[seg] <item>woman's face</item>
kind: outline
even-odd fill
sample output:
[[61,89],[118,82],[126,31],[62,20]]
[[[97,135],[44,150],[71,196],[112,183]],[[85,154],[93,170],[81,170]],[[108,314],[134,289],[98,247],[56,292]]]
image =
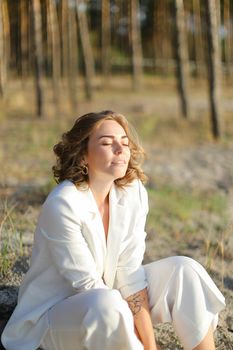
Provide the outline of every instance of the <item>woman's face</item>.
[[124,176],[127,170],[130,157],[129,141],[125,131],[120,124],[113,120],[105,120],[96,127],[89,138],[87,154],[85,158],[85,161],[88,166],[89,174],[89,181],[95,180],[104,181],[113,181]]

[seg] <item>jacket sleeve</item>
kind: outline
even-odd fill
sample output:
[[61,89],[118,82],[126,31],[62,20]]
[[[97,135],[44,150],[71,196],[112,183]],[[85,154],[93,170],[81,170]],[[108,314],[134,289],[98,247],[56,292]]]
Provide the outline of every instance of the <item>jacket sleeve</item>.
[[82,225],[80,220],[70,204],[65,199],[60,197],[56,197],[48,201],[45,205],[40,216],[39,221],[41,232],[47,241],[48,247],[55,266],[59,272],[71,285],[75,289],[81,291],[93,288],[106,288],[102,278],[98,275],[95,262],[90,250],[82,234]]
[[123,243],[119,259],[118,264],[116,275],[116,288],[119,289],[123,297],[126,298],[131,295],[143,289],[147,286],[146,278],[144,269],[142,265],[142,262],[145,250],[145,240],[146,236],[145,227],[146,219],[148,211],[148,197],[147,192],[145,188],[140,181],[138,182],[139,186],[139,200],[140,204],[138,209],[133,214],[134,225],[132,225],[133,229],[127,233],[127,236]]

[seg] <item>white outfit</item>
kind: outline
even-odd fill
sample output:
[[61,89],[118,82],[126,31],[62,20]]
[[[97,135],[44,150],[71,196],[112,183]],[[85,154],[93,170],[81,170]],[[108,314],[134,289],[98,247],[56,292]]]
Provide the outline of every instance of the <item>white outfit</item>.
[[145,248],[145,234],[144,229],[148,206],[147,193],[140,181],[136,180],[122,190],[112,185],[109,198],[110,212],[108,238],[106,242],[102,220],[93,196],[90,190],[78,190],[74,184],[67,180],[60,184],[51,192],[43,206],[36,230],[31,265],[19,290],[18,303],[2,335],[2,342],[7,350],[34,350],[40,345],[46,350],[142,350],[143,346],[134,334],[133,317],[124,299],[147,286],[153,324],[172,321],[185,349],[191,349],[201,341],[212,323],[214,329],[217,323],[217,313],[225,307],[223,296],[202,266],[190,258],[180,257],[172,257],[146,265],[141,265]]

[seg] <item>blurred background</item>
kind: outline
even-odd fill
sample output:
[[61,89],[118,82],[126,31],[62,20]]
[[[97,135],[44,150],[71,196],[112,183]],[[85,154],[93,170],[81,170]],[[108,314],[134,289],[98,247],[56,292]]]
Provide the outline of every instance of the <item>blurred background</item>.
[[227,297],[230,306],[222,317],[217,339],[218,349],[232,349],[233,310],[233,228],[233,19],[233,0],[16,0],[0,0],[0,267],[1,286],[18,285],[28,266],[34,230],[41,205],[54,185],[51,168],[55,161],[52,149],[54,144],[58,142],[62,133],[71,128],[76,118],[87,112],[110,109],[124,114],[136,128],[148,156],[145,162],[145,170],[149,178],[147,185],[151,210],[147,222],[148,239],[145,261],[149,261],[173,254],[181,254],[194,257],[206,267]]
[[[0,90],[1,96],[10,106],[33,116],[46,117],[54,112],[58,117],[71,110],[77,114],[84,97],[91,101],[95,96],[95,92],[100,90],[114,93],[114,88],[136,92],[148,88],[148,83],[156,96],[157,92],[156,81],[165,87],[164,95],[175,79],[180,106],[179,113],[181,117],[190,118],[195,106],[191,106],[192,94],[190,90],[194,85],[198,91],[205,81],[209,94],[212,133],[217,138],[223,131],[223,118],[221,112],[221,89],[232,84],[233,68],[233,0],[200,1],[196,0],[128,0],[85,0],[1,0],[0,15],[0,37],[1,73]],[[23,108],[23,102],[29,106],[24,112],[19,107]],[[229,102],[223,112],[229,111]]]

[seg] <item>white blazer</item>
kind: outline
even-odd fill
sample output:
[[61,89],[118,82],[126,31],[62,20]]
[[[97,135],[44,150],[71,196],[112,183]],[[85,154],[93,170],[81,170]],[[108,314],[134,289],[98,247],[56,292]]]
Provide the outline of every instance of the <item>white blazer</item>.
[[147,286],[144,268],[141,266],[145,249],[145,234],[144,229],[148,206],[147,192],[139,180],[135,180],[123,189],[113,185],[110,192],[110,215],[108,237],[106,241],[102,220],[91,190],[79,190],[72,182],[65,180],[50,193],[42,208],[34,238],[34,243],[30,267],[19,290],[18,303],[2,335],[2,342],[7,350],[32,350],[37,348],[48,328],[47,310],[63,299],[80,292],[93,288],[117,288],[125,298]]

